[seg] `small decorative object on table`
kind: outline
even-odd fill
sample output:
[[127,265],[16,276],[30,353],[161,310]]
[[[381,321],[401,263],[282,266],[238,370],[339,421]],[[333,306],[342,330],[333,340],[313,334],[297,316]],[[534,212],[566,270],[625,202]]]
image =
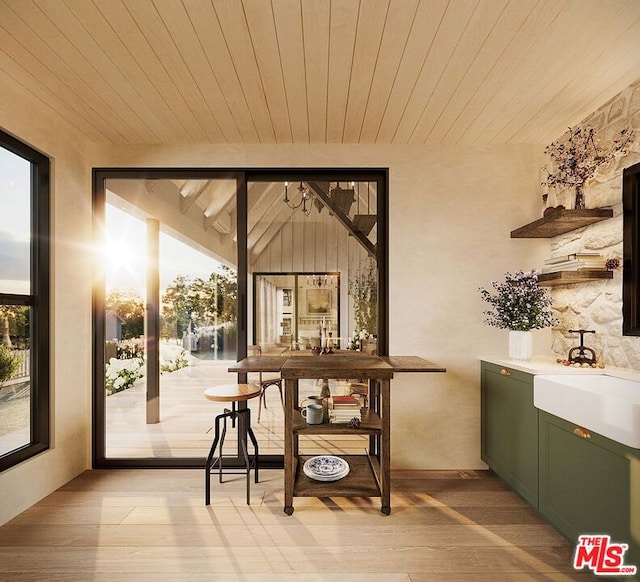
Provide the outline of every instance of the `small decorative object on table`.
[[518,271],[513,275],[506,273],[504,283],[492,281],[492,286],[497,295],[492,295],[487,289],[479,288],[481,298],[493,308],[482,313],[486,316],[485,322],[487,325],[509,330],[509,356],[515,360],[529,360],[532,355],[532,340],[530,331],[534,329],[540,329],[554,325],[556,321],[551,309],[552,299],[543,288],[539,286],[537,276],[534,271],[528,272]]
[[354,417],[347,423],[347,428],[352,429],[360,428],[361,422],[360,418]]
[[624,155],[633,141],[633,132],[623,128],[619,135],[610,145],[607,151],[601,153],[598,149],[595,142],[595,130],[588,126],[581,128],[577,126],[571,128],[557,141],[552,143],[545,148],[545,154],[549,155],[554,165],[554,172],[549,171],[545,166],[547,177],[543,184],[553,188],[562,188],[571,187],[575,188],[575,198],[574,209],[585,209],[584,186],[585,182],[593,177],[598,167],[603,164],[612,160],[617,154]]

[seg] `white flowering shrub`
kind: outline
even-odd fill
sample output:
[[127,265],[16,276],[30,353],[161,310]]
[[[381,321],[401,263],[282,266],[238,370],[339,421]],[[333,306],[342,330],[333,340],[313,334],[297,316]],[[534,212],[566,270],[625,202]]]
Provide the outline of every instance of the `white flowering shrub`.
[[121,359],[111,358],[106,366],[105,387],[107,396],[127,389],[134,385],[135,382],[144,376],[144,360],[141,358],[135,358]]
[[188,366],[189,364],[189,356],[188,352],[178,345],[167,343],[160,343],[160,367],[161,373],[172,372]]
[[[141,357],[132,357],[129,352],[120,354],[125,357],[117,358],[110,358],[109,362],[106,367],[105,384],[106,394],[110,395],[130,388],[145,375],[144,359]],[[165,343],[160,344],[160,369],[161,373],[172,372],[185,367],[189,365],[189,354],[181,347],[176,345]]]

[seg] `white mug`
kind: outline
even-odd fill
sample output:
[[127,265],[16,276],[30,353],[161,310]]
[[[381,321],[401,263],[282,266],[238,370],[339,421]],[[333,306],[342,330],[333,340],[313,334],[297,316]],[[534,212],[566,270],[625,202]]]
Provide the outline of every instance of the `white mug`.
[[310,404],[301,410],[301,414],[306,420],[308,424],[321,424],[323,421],[323,408],[322,404]]

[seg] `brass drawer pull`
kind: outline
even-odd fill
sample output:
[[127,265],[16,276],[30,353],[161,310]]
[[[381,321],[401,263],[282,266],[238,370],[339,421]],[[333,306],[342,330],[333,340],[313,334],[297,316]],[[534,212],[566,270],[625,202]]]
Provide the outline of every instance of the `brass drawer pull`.
[[590,439],[591,437],[590,433],[587,429],[578,426],[578,427],[574,428],[573,433],[575,435],[581,438],[586,439]]
[[510,371],[505,368],[503,368],[500,373],[501,375],[505,376],[509,376],[511,375]]

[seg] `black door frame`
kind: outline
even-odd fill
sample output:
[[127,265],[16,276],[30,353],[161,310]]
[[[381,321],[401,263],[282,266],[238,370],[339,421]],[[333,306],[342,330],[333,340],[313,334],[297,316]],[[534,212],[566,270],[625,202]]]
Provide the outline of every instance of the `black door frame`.
[[[237,354],[238,360],[246,357],[248,333],[247,326],[248,256],[246,243],[248,231],[248,202],[247,191],[249,182],[280,181],[368,181],[377,183],[377,236],[376,255],[378,270],[378,349],[379,355],[388,355],[388,197],[389,174],[387,168],[132,168],[104,168],[93,168],[92,175],[92,195],[94,236],[97,241],[104,222],[104,212],[106,200],[106,179],[235,179],[237,186],[237,239],[238,317]],[[104,313],[105,303],[104,293],[105,281],[99,273],[94,273],[92,305],[93,332],[92,337],[93,376],[92,381],[92,468],[204,468],[205,457],[139,458],[106,458],[106,411],[104,393],[104,376],[105,362],[104,347],[105,325]],[[265,468],[283,468],[283,455],[261,456],[261,465]],[[238,382],[246,381],[246,375],[238,374]]]

